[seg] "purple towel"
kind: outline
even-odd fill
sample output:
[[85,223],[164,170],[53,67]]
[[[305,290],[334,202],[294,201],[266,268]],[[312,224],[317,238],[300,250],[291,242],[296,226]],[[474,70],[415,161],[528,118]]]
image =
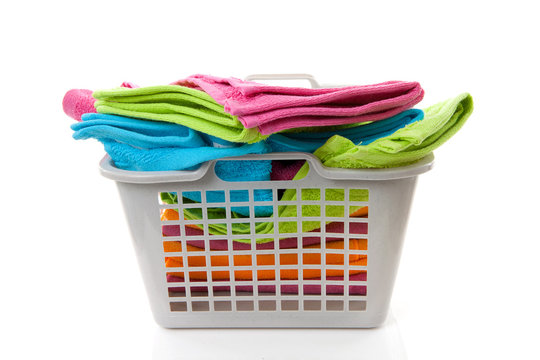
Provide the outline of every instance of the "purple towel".
[[[304,160],[273,160],[272,165],[271,180],[274,181],[292,180],[296,175],[305,162]],[[279,198],[283,194],[278,194]]]
[[316,89],[272,86],[230,78],[222,78],[206,75],[194,75],[172,84],[193,87],[204,91],[224,107],[227,112],[238,117],[239,121],[247,128],[257,127],[262,134],[266,135],[293,128],[317,126],[331,126],[381,120],[390,117],[410,108],[422,100],[424,92],[418,82],[391,81],[373,85],[351,86],[339,88],[320,88]]
[[[366,295],[366,285],[355,285],[354,281],[367,281],[367,272],[363,272],[358,274],[350,275],[349,280],[354,282],[349,284],[349,294],[354,295]],[[315,284],[303,284],[304,294],[319,295],[321,294],[321,285]],[[338,295],[344,293],[344,285],[328,284],[326,286],[326,293]],[[290,284],[281,284],[281,294],[298,294],[298,285]],[[258,285],[258,293],[275,293],[275,285]],[[235,285],[236,291],[239,292],[252,292],[254,288],[250,285]],[[213,291],[231,291],[230,286],[214,285],[213,287]],[[183,278],[178,277],[171,275],[167,275],[167,282],[184,282]],[[208,288],[205,286],[191,286],[191,291],[198,292],[207,292]],[[185,288],[183,287],[172,287],[168,289],[172,292],[176,292],[185,293]],[[332,276],[328,276],[327,281],[343,281],[344,277]],[[320,280],[320,278],[314,278],[308,280]],[[190,284],[196,283],[196,281],[190,281]],[[214,281],[216,284],[218,281]]]
[[[326,232],[333,233],[344,233],[344,223],[340,222],[334,222],[326,225]],[[210,249],[219,251],[228,249],[228,241],[224,239],[210,241]],[[291,248],[297,248],[298,243],[296,238],[286,238],[279,241],[280,249]],[[367,223],[350,223],[351,228],[351,232],[358,234],[367,234]],[[356,285],[350,284],[348,292],[352,295],[366,295],[366,285]],[[179,227],[174,225],[163,225],[163,232],[164,236],[179,236]],[[315,284],[304,285],[304,294],[321,294],[321,286]],[[298,294],[298,285],[288,284],[283,284],[281,287],[281,293],[294,294]],[[343,294],[343,285],[338,285],[332,284],[326,286],[327,294]],[[320,237],[314,236],[302,238],[303,247],[320,243]],[[261,293],[275,293],[275,285],[259,285],[257,290]],[[350,281],[366,281],[367,275],[365,272],[349,276]],[[245,243],[233,242],[233,250],[249,250],[251,245]],[[270,249],[274,249],[274,242],[256,244],[256,250]],[[250,285],[236,285],[236,291],[241,292],[252,292],[254,288]],[[202,230],[196,229],[189,227],[185,227],[186,234],[189,236],[203,234]],[[187,240],[187,244],[204,249],[204,240]],[[167,274],[167,282],[183,282],[185,279]],[[208,291],[207,286],[191,286],[192,291],[204,292]],[[230,291],[230,286],[213,286],[213,291]],[[175,292],[184,292],[186,289],[179,287],[173,287],[168,290]],[[343,277],[329,276],[326,280],[334,280],[343,281]],[[327,237],[326,242],[335,241],[344,239],[332,237]],[[320,232],[319,228],[311,232]],[[320,278],[314,278],[308,280],[320,280]]]
[[[368,223],[350,222],[350,233],[357,234],[367,234],[368,227]],[[344,234],[344,222],[333,222],[326,225],[325,229],[327,233],[331,233]],[[210,250],[222,251],[228,249],[228,241],[225,239],[212,240],[210,242]],[[163,225],[162,230],[163,236],[180,236],[180,227],[177,225]],[[281,249],[292,248],[297,248],[298,244],[297,238],[293,238],[279,239],[279,245]],[[302,247],[304,247],[320,243],[320,236],[302,237]],[[185,227],[186,236],[202,236],[204,231],[186,226]],[[233,241],[233,250],[250,250],[251,244]],[[204,240],[188,240],[186,244],[205,250]],[[268,242],[255,245],[257,250],[274,249],[274,242]],[[330,237],[326,237],[326,242],[343,240],[343,238]],[[321,231],[320,229],[316,229],[310,232],[316,233]]]

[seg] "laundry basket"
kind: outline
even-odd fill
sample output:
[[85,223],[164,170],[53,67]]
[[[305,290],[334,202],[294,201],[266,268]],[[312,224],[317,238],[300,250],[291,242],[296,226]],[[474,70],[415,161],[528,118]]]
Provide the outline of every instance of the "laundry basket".
[[[383,323],[387,315],[417,176],[433,167],[433,154],[412,165],[388,169],[341,169],[324,167],[314,155],[305,153],[273,153],[224,159],[218,161],[306,160],[310,170],[304,178],[292,181],[227,182],[219,178],[215,171],[216,161],[207,162],[194,171],[138,172],[117,169],[107,155],[100,164],[102,175],[116,181],[123,204],[153,314],[158,324],[168,328],[223,327],[374,327]],[[272,210],[263,217],[257,216],[259,206]],[[185,197],[185,193],[198,194],[200,201],[192,201]],[[246,216],[233,215],[238,208],[249,210]],[[176,218],[163,218],[165,212],[178,214]],[[257,192],[265,192],[268,196],[261,202]],[[185,217],[196,210],[201,218]],[[216,213],[222,214],[221,218],[209,215]],[[266,231],[258,232],[264,224]]]

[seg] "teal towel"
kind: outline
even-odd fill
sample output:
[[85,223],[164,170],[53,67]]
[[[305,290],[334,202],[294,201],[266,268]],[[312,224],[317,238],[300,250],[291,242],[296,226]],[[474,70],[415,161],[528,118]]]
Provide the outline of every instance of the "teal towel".
[[389,118],[369,123],[355,124],[356,126],[344,128],[328,128],[323,127],[307,129],[303,128],[303,132],[285,132],[271,135],[266,141],[270,146],[274,152],[281,152],[296,151],[313,153],[318,148],[322,146],[328,139],[334,135],[340,135],[350,140],[356,145],[360,144],[365,145],[370,143],[378,139],[389,135],[411,123],[422,120],[424,115],[422,110],[416,109],[410,109]]

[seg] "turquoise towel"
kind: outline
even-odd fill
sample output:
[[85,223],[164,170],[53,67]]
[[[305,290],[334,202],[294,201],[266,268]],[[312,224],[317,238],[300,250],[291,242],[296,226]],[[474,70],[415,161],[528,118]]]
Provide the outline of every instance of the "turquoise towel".
[[409,124],[423,119],[424,114],[422,110],[416,109],[410,109],[392,117],[378,121],[346,128],[334,129],[327,131],[314,131],[317,130],[326,130],[326,128],[313,128],[308,132],[286,132],[272,135],[266,140],[272,149],[272,151],[279,152],[296,151],[313,153],[316,149],[320,147],[331,137],[335,135],[339,135],[350,140],[356,145],[360,144],[365,145],[370,143],[380,138],[390,135],[399,129],[404,127]]
[[[265,153],[271,149],[262,142],[251,144],[232,143],[203,134],[181,125],[157,121],[149,121],[98,113],[90,113],[82,115],[82,122],[71,125],[74,131],[73,138],[78,139],[95,138],[104,144],[105,149],[117,167],[125,170],[144,171],[187,170],[195,169],[203,162],[215,159],[252,153]],[[226,181],[270,181],[271,167],[271,160],[258,160],[256,161],[217,161],[215,168],[217,176]],[[255,193],[255,201],[270,201],[273,193],[268,190],[260,190]],[[271,216],[272,206],[259,206],[254,209],[257,216]],[[185,192],[184,197],[193,201],[201,202],[201,192]],[[218,193],[207,193],[207,201],[211,203],[224,202]],[[248,201],[247,195],[243,192],[231,194],[231,201]],[[245,216],[249,216],[249,210],[245,207],[233,207],[233,211]],[[176,202],[176,194],[163,195],[163,201],[172,203]]]
[[115,166],[121,169],[135,171],[158,171],[181,170],[191,170],[195,169],[202,163],[211,160],[248,154],[261,154],[269,151],[268,147],[262,142],[244,145],[238,148],[214,148],[210,147],[188,148],[167,148],[141,149],[109,139],[99,139],[104,145],[105,150],[113,160]]
[[204,147],[208,146],[207,141],[203,138],[204,134],[201,134],[189,128],[172,123],[147,121],[118,116],[95,113],[82,114],[82,121],[71,125],[72,130],[76,131],[72,136],[78,140],[93,138],[98,139],[112,139],[118,142],[128,144],[135,147],[150,149],[167,147],[194,148]]
[[222,147],[218,148],[208,145],[199,133],[184,126],[156,121],[148,121],[104,114],[97,114],[83,114],[81,123],[72,124],[74,139],[83,139],[94,138],[103,143],[106,151],[111,157],[115,165],[120,169],[138,171],[192,170],[202,163],[211,160],[248,154],[259,154],[268,152],[270,148],[263,142],[232,147]]
[[[271,160],[239,161],[230,160],[232,161],[220,161],[216,162],[215,170],[218,177],[223,180],[236,182],[243,181],[249,182],[256,181],[270,181],[270,176],[272,169]],[[224,192],[218,191],[213,192],[206,192],[207,205],[212,207],[212,203],[225,203],[225,196]],[[258,189],[254,191],[254,203],[264,201],[272,201],[272,191],[268,189]],[[231,203],[238,202],[246,202],[250,200],[247,191],[230,191],[229,195]],[[268,217],[273,215],[273,206],[254,206],[255,217]],[[231,209],[233,213],[248,217],[250,216],[249,207],[245,206],[233,206]],[[186,192],[182,193],[183,197],[200,203],[202,201],[201,196],[201,192]],[[212,210],[223,210],[224,213],[224,208],[217,207]]]

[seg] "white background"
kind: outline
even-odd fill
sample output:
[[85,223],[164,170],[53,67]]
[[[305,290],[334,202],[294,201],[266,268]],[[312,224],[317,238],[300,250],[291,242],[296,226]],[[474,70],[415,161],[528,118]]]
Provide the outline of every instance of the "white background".
[[[275,0],[271,2],[189,2],[37,1],[3,2],[0,11],[1,48],[0,89],[2,127],[1,154],[2,158],[0,284],[0,358],[5,359],[335,359],[480,359],[539,359],[539,245],[538,137],[540,133],[539,96],[538,14],[532,1],[420,1],[378,2],[341,1],[309,2]],[[104,151],[97,141],[76,142],[71,138],[70,119],[62,113],[61,100],[69,88],[111,88],[127,80],[143,86],[168,83],[195,73],[242,77],[255,73],[297,73],[312,73],[321,83],[348,84],[373,83],[388,80],[419,80],[426,92],[421,108],[466,91],[475,99],[475,112],[459,133],[435,152],[437,166],[419,180],[387,326],[374,330],[163,330],[153,323],[114,182],[99,176],[97,165]]]

